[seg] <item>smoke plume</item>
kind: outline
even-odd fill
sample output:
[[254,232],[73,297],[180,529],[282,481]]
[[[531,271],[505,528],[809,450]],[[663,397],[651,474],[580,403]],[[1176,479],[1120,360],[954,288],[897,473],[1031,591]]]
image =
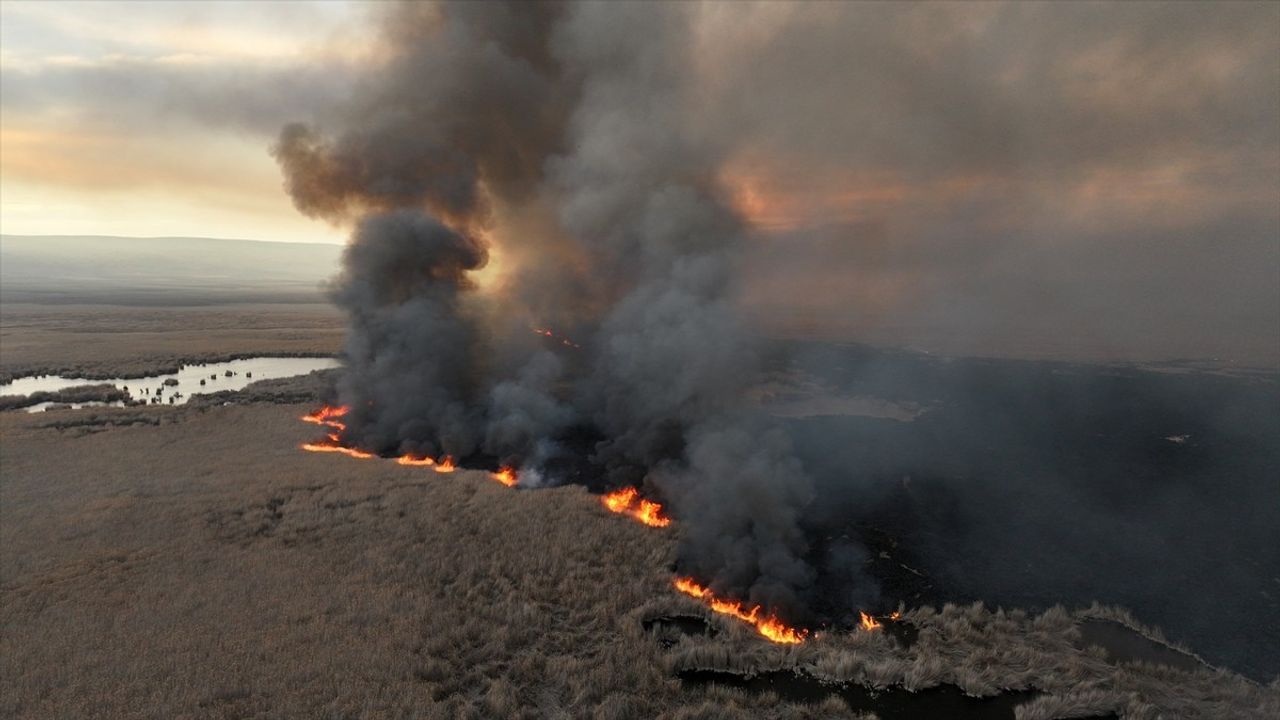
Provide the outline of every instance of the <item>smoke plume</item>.
[[[716,591],[795,611],[813,580],[799,518],[813,491],[784,434],[768,425],[746,401],[746,387],[756,371],[754,350],[733,306],[737,270],[744,243],[744,225],[720,194],[723,149],[694,123],[699,97],[688,81],[694,9],[680,5],[410,4],[389,9],[384,32],[386,62],[341,112],[317,125],[291,124],[283,129],[274,150],[295,205],[307,214],[356,227],[332,296],[351,316],[340,399],[352,408],[344,441],[377,452],[412,452],[515,464],[529,477],[559,483],[554,461],[593,437],[588,459],[593,473],[610,485],[639,484],[671,501],[683,528],[681,568],[709,581]],[[481,289],[481,273],[491,255],[502,258],[502,275]],[[530,330],[543,324],[574,340],[558,343]]]

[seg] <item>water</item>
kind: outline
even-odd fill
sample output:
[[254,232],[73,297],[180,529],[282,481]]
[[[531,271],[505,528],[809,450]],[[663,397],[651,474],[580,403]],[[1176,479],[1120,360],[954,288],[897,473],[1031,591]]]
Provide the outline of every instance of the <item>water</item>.
[[67,409],[80,409],[90,407],[124,407],[125,403],[117,401],[113,402],[90,401],[86,402],[67,403],[49,402],[43,402],[21,408],[26,412],[31,413],[37,413],[46,411],[55,407]]
[[1125,663],[1141,661],[1182,670],[1192,671],[1204,668],[1203,663],[1196,658],[1143,635],[1132,629],[1118,623],[1102,620],[1084,620],[1079,626],[1081,637],[1078,647],[1097,646],[1106,651],[1108,661],[1115,663]]
[[[133,378],[92,379],[46,375],[20,378],[0,386],[0,395],[28,395],[38,392],[54,392],[70,388],[89,385],[110,384],[127,391],[132,400],[149,403],[184,404],[195,394],[231,390],[239,390],[256,381],[292,377],[309,373],[313,371],[339,367],[339,361],[332,358],[300,357],[255,357],[222,362],[184,365],[175,373]],[[40,403],[26,408],[28,412],[42,412],[52,403]],[[74,403],[72,407],[99,406],[103,403]]]

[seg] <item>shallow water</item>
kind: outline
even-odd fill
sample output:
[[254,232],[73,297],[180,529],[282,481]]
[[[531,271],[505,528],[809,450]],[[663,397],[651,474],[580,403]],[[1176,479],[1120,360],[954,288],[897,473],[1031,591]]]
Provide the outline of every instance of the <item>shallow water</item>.
[[[335,358],[299,357],[255,357],[215,363],[203,363],[182,366],[177,372],[137,378],[92,379],[46,375],[20,378],[0,386],[0,395],[28,395],[38,392],[52,392],[79,386],[109,384],[126,390],[132,400],[168,404],[185,404],[194,394],[241,389],[258,380],[286,378],[306,374],[316,370],[336,368],[341,364]],[[46,409],[51,403],[41,403],[27,408],[27,412],[40,412]],[[96,403],[79,403],[75,406],[92,406]]]
[[1119,623],[1103,620],[1084,620],[1079,625],[1081,637],[1078,647],[1097,646],[1106,651],[1108,661],[1115,663],[1125,663],[1141,661],[1189,671],[1204,668],[1203,664],[1196,658],[1143,635],[1136,631]]
[[85,402],[66,403],[50,402],[43,402],[21,408],[26,412],[31,413],[39,413],[53,408],[72,409],[80,409],[92,407],[124,407],[126,403],[120,402],[112,402],[89,401]]

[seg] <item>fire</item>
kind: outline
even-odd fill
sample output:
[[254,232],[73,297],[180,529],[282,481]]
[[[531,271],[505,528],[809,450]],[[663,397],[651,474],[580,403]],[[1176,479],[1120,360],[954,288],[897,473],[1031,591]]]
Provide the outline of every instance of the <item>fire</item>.
[[[331,432],[326,433],[326,440],[301,444],[301,449],[312,452],[337,453],[360,459],[366,459],[376,457],[374,453],[342,445],[341,434],[346,428],[346,424],[337,419],[348,414],[349,408],[345,406],[326,406],[301,417],[303,421],[332,428]],[[458,469],[452,457],[446,456],[438,460],[426,455],[405,454],[395,458],[397,463],[404,466],[429,467],[439,473],[450,473]],[[504,472],[509,472],[511,479],[510,484],[514,484],[514,471],[504,467]]]
[[882,628],[882,623],[878,621],[873,617],[865,612],[859,611],[860,619],[860,625],[863,630],[872,631]]
[[775,617],[771,616],[756,623],[757,631],[772,642],[782,644],[798,644],[804,641],[807,631],[798,631],[785,625]]
[[367,459],[375,457],[374,453],[369,453],[358,449],[346,447],[338,444],[316,443],[303,443],[300,448],[307,451],[312,452],[337,453],[344,454],[357,459]]
[[346,424],[335,419],[343,417],[349,412],[349,407],[345,406],[327,406],[327,405],[314,412],[303,416],[299,419],[309,423],[331,427],[340,430],[345,430]]
[[330,406],[326,405],[315,411],[299,418],[306,422],[331,428],[324,441],[300,444],[301,449],[311,452],[337,453],[360,459],[368,459],[376,456],[372,453],[342,445],[340,433],[346,429],[346,424],[337,419],[345,416],[349,411],[348,406]]
[[661,505],[657,503],[647,500],[641,500],[638,508],[633,513],[635,517],[645,524],[654,527],[665,527],[671,524],[671,520],[661,514]]
[[428,456],[423,456],[419,457],[412,455],[403,455],[396,458],[396,462],[401,465],[410,466],[431,466],[435,465],[435,460]]
[[603,496],[602,501],[611,512],[620,513],[624,512],[632,503],[638,494],[638,490],[632,486]]
[[683,593],[699,599],[703,598],[710,594],[710,590],[699,585],[691,578],[683,577],[679,577],[674,580],[674,584],[677,589]]
[[782,644],[798,644],[804,641],[809,631],[795,629],[786,625],[773,614],[760,618],[762,607],[757,604],[746,610],[740,601],[717,598],[709,588],[700,585],[690,577],[678,577],[672,582],[677,590],[692,597],[705,601],[714,612],[731,616],[754,626],[757,632],[772,642]]
[[515,470],[510,467],[502,467],[497,472],[491,473],[491,478],[508,487],[514,487],[517,483],[518,478]]
[[662,514],[662,505],[652,501],[639,498],[639,491],[633,487],[628,487],[602,496],[602,502],[611,512],[630,515],[646,525],[653,527],[666,527],[671,524],[672,520]]

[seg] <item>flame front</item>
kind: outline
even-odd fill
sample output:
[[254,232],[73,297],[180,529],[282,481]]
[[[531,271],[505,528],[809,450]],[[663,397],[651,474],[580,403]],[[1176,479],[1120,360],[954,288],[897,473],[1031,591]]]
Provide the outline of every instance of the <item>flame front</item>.
[[376,456],[372,453],[366,452],[355,448],[351,448],[336,444],[322,443],[303,443],[300,447],[301,449],[312,452],[335,453],[344,454],[357,459],[368,459]]
[[671,519],[662,514],[662,504],[639,498],[639,491],[634,487],[629,487],[604,495],[601,499],[606,508],[615,513],[626,514],[651,527],[665,527],[671,524]]
[[860,625],[863,630],[870,631],[878,630],[882,627],[882,623],[881,623],[873,617],[865,612],[859,610],[860,620]]
[[375,458],[374,454],[354,448],[346,447],[341,444],[340,433],[346,429],[346,424],[337,419],[345,416],[349,411],[348,406],[331,406],[325,405],[315,412],[304,415],[300,419],[306,422],[331,428],[331,432],[326,433],[326,441],[307,443],[300,445],[301,449],[311,452],[336,453],[359,459]]
[[677,590],[692,597],[705,601],[714,612],[727,615],[754,626],[758,633],[772,642],[782,644],[798,644],[803,642],[808,633],[808,630],[799,630],[788,626],[773,614],[760,618],[762,607],[757,604],[746,610],[740,601],[717,598],[709,588],[702,586],[689,577],[678,577],[672,582]]
[[[342,445],[341,434],[346,428],[346,424],[336,418],[341,418],[348,414],[349,406],[327,406],[299,418],[306,422],[330,428],[325,440],[300,445],[301,449],[312,452],[337,453],[360,459],[375,458],[376,454]],[[458,469],[452,457],[446,456],[438,460],[426,455],[405,454],[395,458],[397,464],[405,466],[430,467],[437,473],[451,473]],[[505,467],[502,472],[510,473],[511,480],[510,484],[514,484],[514,471]]]
[[516,471],[510,467],[503,467],[498,471],[490,474],[492,478],[502,484],[508,487],[513,487],[517,484],[518,478]]
[[342,430],[346,428],[345,423],[334,419],[344,417],[349,411],[349,407],[345,406],[325,406],[314,412],[303,416],[299,419],[313,424],[322,425]]
[[435,460],[428,456],[403,455],[396,458],[396,462],[401,465],[410,466],[431,466],[435,465]]

